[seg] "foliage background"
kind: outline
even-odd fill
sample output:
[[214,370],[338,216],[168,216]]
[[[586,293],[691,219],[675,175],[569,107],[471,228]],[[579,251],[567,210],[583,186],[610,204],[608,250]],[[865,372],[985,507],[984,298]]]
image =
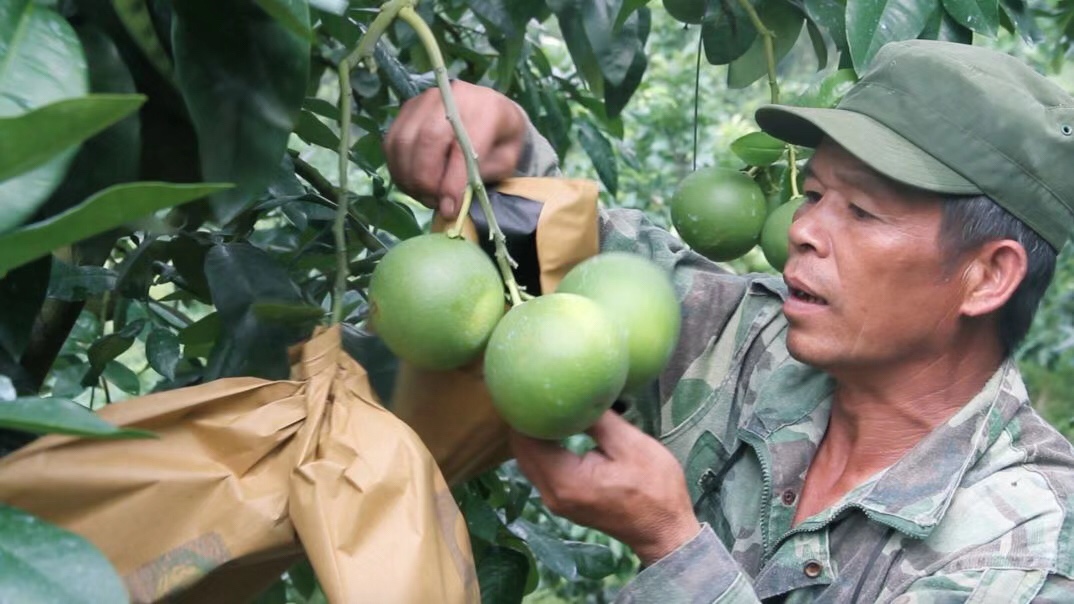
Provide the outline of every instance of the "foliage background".
[[[115,436],[107,426],[86,427],[78,409],[227,376],[285,377],[284,350],[326,319],[336,267],[330,228],[338,200],[339,88],[333,69],[374,16],[375,1],[266,0],[106,2],[102,0],[0,0],[0,215],[0,273],[10,270],[0,281],[0,402],[0,428],[0,455],[42,432],[65,430],[101,437]],[[771,96],[750,39],[731,68],[708,61],[725,49],[728,20],[745,18],[733,2],[708,5],[722,19],[687,27],[671,18],[657,0],[512,2],[504,0],[446,0],[418,5],[444,50],[453,76],[497,87],[519,102],[561,155],[565,173],[600,180],[606,205],[639,208],[666,226],[670,194],[695,165],[746,166],[731,144],[753,130],[752,111]],[[1074,80],[1066,62],[1074,26],[1074,1],[901,0],[885,3],[763,0],[751,3],[769,23],[780,22],[779,83],[784,100],[823,105],[839,95],[821,85],[865,65],[878,43],[893,37],[939,37],[994,46],[1024,58],[1071,90]],[[551,515],[511,463],[455,490],[471,532],[485,602],[608,601],[636,569],[636,560],[619,542]],[[348,344],[388,398],[393,361],[362,328],[369,274],[386,247],[422,231],[430,214],[391,188],[379,144],[401,100],[432,84],[429,60],[407,27],[396,25],[378,55],[379,72],[355,71],[350,92],[356,104],[349,170],[353,204],[348,220],[351,279],[345,299]],[[1074,265],[1068,248],[1019,360],[1035,403],[1068,437],[1074,435]],[[71,584],[63,569],[90,560],[97,571],[81,585],[100,602],[115,594],[116,578],[88,543],[70,546],[71,535],[45,525],[39,535],[11,530],[25,515],[0,506],[0,553],[41,570],[43,585]],[[262,603],[323,601],[309,564],[299,564],[261,598]],[[735,271],[771,270],[757,250],[727,265]],[[778,204],[784,162],[760,167]],[[59,121],[51,111],[64,99],[79,99],[78,111]],[[49,548],[28,551],[25,544],[39,541],[73,553],[74,558],[49,558]],[[10,563],[0,570],[0,592],[19,578]],[[16,264],[31,240],[42,256]],[[235,183],[227,191],[191,183]]]

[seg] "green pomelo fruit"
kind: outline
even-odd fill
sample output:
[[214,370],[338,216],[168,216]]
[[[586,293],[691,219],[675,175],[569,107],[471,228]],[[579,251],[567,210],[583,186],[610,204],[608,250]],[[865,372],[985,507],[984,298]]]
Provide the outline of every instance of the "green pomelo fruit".
[[789,252],[789,237],[788,233],[795,213],[805,199],[801,197],[797,197],[789,200],[771,212],[765,221],[762,231],[760,241],[761,248],[768,263],[778,271],[782,271],[788,258]]
[[738,171],[724,168],[706,168],[695,171],[682,180],[670,201],[672,222],[683,241],[700,254],[715,261],[725,261],[739,257],[757,244],[767,213],[766,200],[759,186],[748,176]]
[[705,15],[706,7],[706,0],[663,0],[663,5],[668,14],[677,20],[684,23],[695,24],[700,23]]
[[625,382],[628,368],[628,356],[621,331],[596,302],[575,294],[553,293],[530,300],[510,310],[497,326],[489,341],[484,360],[485,379],[495,407],[506,422],[519,432],[536,438],[559,439],[581,432],[591,426],[619,395]]
[[494,328],[503,315],[505,306],[502,281],[490,258],[476,244],[437,233],[422,235],[403,241],[388,251],[374,270],[369,288],[371,326],[394,354],[420,368],[438,370],[457,368],[472,360],[481,352]]
[[656,378],[664,368],[678,339],[682,313],[669,274],[645,257],[625,252],[609,252],[589,258],[571,269],[558,286],[556,291],[581,295],[596,301],[624,333],[627,343],[629,370],[624,390],[632,391]]

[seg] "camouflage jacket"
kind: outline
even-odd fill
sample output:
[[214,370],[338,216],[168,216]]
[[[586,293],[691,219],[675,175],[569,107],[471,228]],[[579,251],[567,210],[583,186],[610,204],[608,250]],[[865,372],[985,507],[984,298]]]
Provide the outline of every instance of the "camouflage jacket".
[[[602,212],[601,248],[642,253],[672,272],[684,313],[680,344],[650,395],[635,402],[627,417],[658,438],[681,460],[702,530],[694,539],[639,573],[618,595],[618,603],[735,602],[919,602],[1074,602],[1074,451],[1069,442],[1035,413],[1014,362],[1005,362],[972,400],[893,465],[858,486],[831,507],[792,527],[795,505],[811,461],[827,426],[833,385],[828,375],[791,359],[786,348],[787,323],[780,310],[786,291],[781,279],[758,275],[734,276],[685,248],[681,242],[631,209]],[[550,175],[556,171],[548,149],[540,139],[524,155],[523,173]]]

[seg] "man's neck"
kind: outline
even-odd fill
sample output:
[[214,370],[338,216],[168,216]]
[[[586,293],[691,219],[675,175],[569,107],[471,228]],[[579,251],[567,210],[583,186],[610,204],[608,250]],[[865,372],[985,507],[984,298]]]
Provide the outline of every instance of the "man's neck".
[[873,475],[893,464],[937,427],[947,421],[977,394],[1003,361],[1003,355],[997,348],[981,346],[974,349],[961,348],[955,352],[900,366],[889,366],[880,371],[847,371],[834,373],[836,384],[829,424],[808,472],[806,483],[795,519],[796,523],[826,508]]

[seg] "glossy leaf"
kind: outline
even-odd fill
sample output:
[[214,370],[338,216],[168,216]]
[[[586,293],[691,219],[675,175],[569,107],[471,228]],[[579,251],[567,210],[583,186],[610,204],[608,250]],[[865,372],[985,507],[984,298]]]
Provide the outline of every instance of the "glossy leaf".
[[725,65],[742,56],[751,46],[757,36],[757,31],[747,14],[738,2],[717,2],[711,5],[710,13],[702,23],[701,35],[706,61],[713,65]]
[[621,85],[625,79],[636,54],[644,53],[643,42],[639,40],[635,30],[637,26],[637,18],[633,15],[617,28],[616,23],[622,0],[589,0],[581,3],[582,22],[585,33],[606,83],[615,86]]
[[783,156],[786,144],[763,132],[752,132],[737,139],[731,143],[731,150],[748,165],[755,166],[766,166],[776,162]]
[[[637,52],[622,82],[615,84],[607,81],[603,88],[603,96],[605,103],[607,117],[613,119],[617,118],[629,100],[638,88],[648,66],[648,58],[644,52]],[[648,38],[651,26],[651,12],[647,9],[641,9],[631,15],[624,27],[624,31],[633,30],[642,47]]]
[[0,236],[0,275],[36,258],[43,256],[55,249],[87,238],[145,216],[159,210],[175,206],[227,188],[229,185],[211,184],[178,184],[145,182],[116,185],[98,193],[74,208],[48,219]]
[[[54,397],[45,398],[31,397],[24,397],[9,401],[0,401],[0,427],[14,429],[37,434],[60,434],[94,438],[140,438],[153,437],[152,433],[141,430],[120,428],[100,418],[97,414],[85,407],[67,399]],[[0,593],[2,593],[4,581],[0,579]],[[3,564],[0,564],[0,576],[3,572]],[[4,533],[0,529],[0,537]]]
[[614,196],[618,193],[618,168],[616,160],[611,144],[599,129],[587,120],[580,120],[579,125],[579,142],[591,160],[601,181],[609,193]]
[[959,23],[942,7],[938,7],[922,32],[919,37],[923,39],[933,39],[968,44],[972,44],[973,31]]
[[196,321],[180,331],[178,335],[179,340],[183,347],[183,358],[190,358],[207,357],[218,339],[221,329],[221,322],[219,313],[213,312]]
[[806,18],[806,27],[817,61],[818,67],[818,71],[822,70],[827,66],[828,58],[828,47],[824,36],[813,19]]
[[[69,149],[137,110],[145,100],[144,95],[112,95],[102,94],[62,100],[52,103],[18,116],[0,118],[0,180],[8,179],[40,165],[56,155]],[[12,227],[7,216],[0,216],[0,231]]]
[[[127,116],[87,140],[81,145],[62,182],[38,211],[37,216],[42,218],[57,214],[81,202],[95,193],[114,184],[136,181],[141,164],[141,135],[142,111]],[[90,88],[93,93],[114,94],[133,94],[137,92],[132,76],[112,39],[101,30],[89,23],[76,24],[76,31],[85,53],[89,71]],[[110,241],[102,244],[110,246]]]
[[806,15],[831,37],[838,50],[843,51],[847,50],[846,29],[846,9],[844,3],[827,0],[804,0],[803,4]]
[[66,604],[116,604],[129,602],[124,584],[103,554],[84,538],[43,521],[16,508],[0,504],[0,602],[62,602]]
[[[804,17],[795,6],[785,0],[768,0],[756,8],[761,20],[775,35],[773,46],[775,59],[777,63],[792,49],[797,40],[804,22]],[[758,35],[744,54],[729,64],[727,80],[729,88],[744,88],[767,74],[768,65],[764,45],[764,38]]]
[[144,325],[143,319],[128,324],[118,331],[104,336],[99,339],[91,345],[87,353],[89,367],[82,380],[82,385],[86,387],[94,386],[101,374],[110,362],[130,348]]
[[316,117],[316,115],[309,111],[303,110],[300,115],[297,123],[295,127],[295,133],[304,141],[308,143],[320,146],[333,151],[338,151],[340,143],[338,135]]
[[353,212],[368,224],[384,230],[401,239],[406,239],[422,234],[422,229],[410,207],[384,197],[370,196],[363,196],[352,201]]
[[117,16],[125,28],[127,33],[139,48],[147,59],[165,79],[171,81],[173,77],[174,68],[171,59],[158,36],[146,0],[112,0],[112,5]]
[[288,0],[255,0],[256,4],[292,33],[306,40],[313,41],[314,37],[310,28],[308,10],[305,3]]
[[527,577],[529,573],[530,561],[525,555],[513,549],[499,546],[492,546],[487,548],[477,566],[477,575],[480,588],[482,602],[521,602],[525,592]]
[[571,3],[566,3],[560,8],[553,7],[565,43],[573,61],[579,72],[595,95],[603,95],[604,79],[601,69],[600,63],[588,38],[581,18],[580,9]]
[[146,357],[151,367],[159,374],[169,379],[174,379],[176,367],[181,357],[180,342],[178,336],[169,329],[157,328],[150,332],[146,339]]
[[291,280],[286,270],[269,254],[249,244],[238,243],[213,246],[206,258],[205,270],[214,303],[220,316],[221,335],[210,354],[206,371],[207,379],[242,375],[284,380],[289,374],[287,347],[310,333],[307,326],[284,323],[258,318],[252,307],[257,303],[294,304],[300,305],[304,303],[300,290]]
[[[561,539],[540,526],[526,520],[518,519],[510,525],[511,531],[525,540],[537,558],[552,571],[569,581],[577,580],[581,576],[596,579],[602,578],[614,571],[615,564],[609,549],[604,546]],[[585,570],[586,574],[582,576],[581,569]]]
[[69,301],[77,301],[86,299],[114,289],[116,285],[117,276],[114,270],[96,266],[75,266],[54,258],[48,286],[48,298]]
[[[212,204],[216,219],[226,223],[238,215],[271,180],[285,151],[288,138],[297,120],[304,97],[309,73],[309,43],[286,29],[256,5],[244,2],[214,2],[210,0],[190,0],[174,4],[173,37],[177,80],[197,133],[202,172],[205,179],[236,183],[235,189],[213,195]],[[279,0],[287,4],[308,26],[308,9],[302,0]]]
[[[89,90],[85,58],[74,30],[58,13],[33,0],[8,0],[0,3],[0,117],[16,117],[62,99],[84,96]],[[61,181],[77,149],[69,147],[48,161],[14,178],[0,179],[0,233],[22,223],[43,203]],[[20,145],[19,139],[4,142]]]
[[887,42],[914,39],[922,32],[930,17],[939,4],[939,0],[857,0],[848,4],[846,10],[847,37],[854,68],[860,75],[867,68],[878,50]]
[[952,18],[964,27],[987,36],[994,36],[999,26],[999,5],[997,0],[942,0],[943,7]]
[[101,376],[109,382],[114,385],[124,392],[133,395],[139,395],[141,392],[141,387],[138,376],[130,368],[118,361],[114,360],[107,363]]

